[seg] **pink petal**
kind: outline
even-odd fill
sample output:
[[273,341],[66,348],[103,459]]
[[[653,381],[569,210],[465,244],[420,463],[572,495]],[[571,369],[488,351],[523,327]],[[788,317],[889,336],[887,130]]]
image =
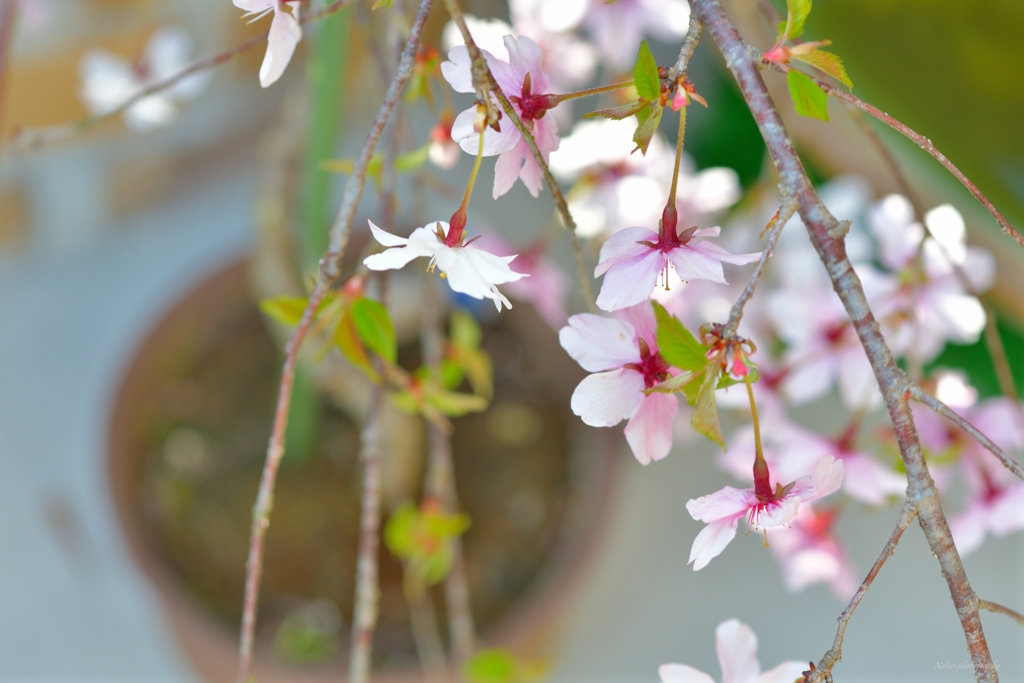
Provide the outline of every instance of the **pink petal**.
[[280,78],[291,59],[298,43],[301,39],[302,30],[296,18],[292,13],[282,9],[275,5],[274,16],[269,32],[267,50],[260,71],[259,76],[261,87],[265,88],[270,86]]
[[[512,124],[503,119],[500,123],[500,131],[495,131],[491,128],[486,128],[484,134],[484,156],[492,156],[504,153],[514,148],[522,140],[521,135]],[[478,153],[479,145],[479,137],[474,128],[476,117],[476,108],[472,107],[459,114],[453,122],[451,136],[454,141],[458,143],[462,150],[474,156]]]
[[550,84],[547,76],[542,69],[543,53],[534,41],[527,37],[521,36],[517,38],[510,35],[504,37],[504,44],[509,53],[509,64],[516,80],[520,85],[520,89],[527,73],[531,73],[531,93],[536,94],[547,92]]
[[757,639],[750,627],[734,618],[720,624],[716,629],[716,651],[721,668],[723,683],[752,683],[761,672],[757,656]]
[[658,237],[657,233],[643,227],[635,227],[621,230],[615,233],[602,245],[599,256],[599,262],[595,270],[594,276],[598,277],[605,273],[611,266],[623,260],[632,259],[645,255],[651,251],[651,247],[640,243],[644,241],[657,243]]
[[816,465],[813,477],[814,487],[813,496],[801,499],[807,501],[830,495],[840,488],[844,479],[845,467],[842,460],[836,460],[829,454],[820,459]]
[[678,664],[665,664],[659,667],[659,676],[662,683],[714,683],[714,679],[705,673],[686,665]]
[[[493,198],[496,199],[508,192],[519,177],[523,165],[531,153],[524,140],[520,137],[514,147],[500,155],[495,165],[494,173]],[[532,193],[537,196],[536,192]]]
[[695,246],[683,245],[667,252],[667,256],[671,261],[679,277],[684,280],[705,280],[722,284],[726,284],[721,263],[717,258],[708,255]]
[[638,304],[649,299],[656,285],[658,276],[665,266],[664,256],[660,251],[648,249],[647,254],[631,259],[624,259],[617,262],[606,272],[596,304],[601,310],[611,311]]
[[608,318],[592,314],[578,314],[569,318],[568,325],[559,331],[559,341],[568,354],[589,372],[598,372],[620,368],[628,363],[639,361],[639,351],[634,330],[630,324],[613,318]]
[[673,395],[653,393],[642,398],[637,409],[624,430],[626,438],[637,460],[643,465],[662,459],[668,455],[672,445],[672,423],[678,411],[678,399]]
[[855,453],[847,455],[843,458],[845,468],[844,491],[850,496],[870,505],[880,506],[886,504],[890,496],[905,494],[907,482],[904,477],[886,467],[869,456]]
[[[620,309],[615,312],[615,317],[631,325],[637,339],[644,339],[652,353],[658,350],[656,337],[657,325],[652,305],[648,302],[643,302],[634,306]],[[638,347],[634,343],[634,348]]]
[[706,566],[712,559],[720,554],[736,535],[738,521],[742,514],[733,517],[720,519],[710,523],[697,535],[692,546],[688,563],[692,563],[694,571],[698,571]]
[[[532,132],[543,159],[547,162],[551,152],[557,150],[560,141],[557,132],[557,127],[553,117],[549,116],[536,121]],[[543,172],[535,157],[524,139],[521,143],[525,148],[524,155],[524,164],[519,176],[533,197],[537,197],[544,184]]]
[[716,492],[688,501],[686,507],[692,517],[696,520],[708,523],[727,518],[742,516],[752,506],[759,502],[751,489],[742,489],[726,486]]
[[708,241],[702,241],[697,243],[692,244],[693,248],[701,251],[717,260],[736,265],[742,265],[752,263],[757,261],[762,257],[762,252],[742,254],[732,254],[716,243]]
[[580,417],[585,424],[596,427],[609,427],[614,426],[633,413],[638,403],[643,396],[644,382],[641,374],[632,370],[620,369],[607,372],[593,374],[585,378],[576,388],[571,398],[571,406],[573,413]]

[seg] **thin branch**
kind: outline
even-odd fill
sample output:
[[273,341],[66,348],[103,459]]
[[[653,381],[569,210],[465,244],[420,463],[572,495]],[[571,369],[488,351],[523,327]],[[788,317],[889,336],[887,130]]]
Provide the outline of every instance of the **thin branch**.
[[848,115],[858,126],[863,134],[876,150],[889,169],[899,189],[900,193],[908,199],[919,216],[923,215],[924,208],[910,184],[909,180],[890,149],[866,119],[860,109],[852,105],[845,108]]
[[427,589],[422,584],[422,578],[419,579],[420,583],[416,586],[409,578],[409,570],[406,568],[405,596],[409,611],[410,623],[417,652],[426,683],[443,683],[450,678],[446,654],[439,632],[433,602]]
[[939,400],[924,390],[920,386],[914,385],[909,388],[910,395],[914,400],[927,406],[962,430],[998,458],[1006,468],[1020,479],[1024,479],[1024,470],[1018,462],[968,421]]
[[[445,592],[453,657],[457,666],[471,657],[475,649],[475,631],[461,542],[461,538],[453,538],[452,542],[453,560],[451,569],[445,579]],[[429,458],[423,493],[440,501],[446,514],[453,514],[459,509],[454,476],[454,467],[450,437],[447,431],[430,422],[429,427]],[[422,345],[425,364],[431,369],[433,381],[440,382],[440,368],[444,350],[444,337],[441,331],[440,322],[439,298],[435,283],[425,289],[425,299],[422,305]]]
[[896,526],[880,555],[876,560],[850,602],[838,619],[839,624],[832,648],[826,653],[817,666],[817,680],[831,681],[831,672],[833,668],[842,658],[842,647],[846,628],[851,617],[875,579],[887,559],[892,556],[903,533],[909,526],[917,514],[915,507],[911,500],[907,499],[902,506]]
[[676,80],[686,73],[689,61],[700,39],[703,28],[703,26],[697,18],[695,13],[691,12],[689,19],[689,26],[675,64],[669,72],[668,77],[669,82]]
[[[1024,235],[1017,231],[1014,227],[969,178],[943,154],[935,147],[931,140],[913,130],[893,117],[846,91],[823,80],[811,77],[814,82],[829,95],[853,105],[889,126],[909,139],[931,155],[965,186],[970,193],[980,202],[999,224],[1003,232],[1012,237],[1024,248]],[[773,62],[769,63],[761,62],[785,74],[792,68],[787,65],[781,65]]]
[[1024,626],[1024,615],[1011,609],[999,604],[979,598],[979,608],[989,611],[1006,615],[1013,619],[1022,626]]
[[0,0],[0,131],[3,127],[3,121],[5,96],[6,76],[7,67],[10,61],[11,41],[16,15],[16,0]]
[[[998,681],[978,612],[977,601],[956,548],[933,481],[927,468],[908,402],[910,385],[904,372],[897,366],[871,310],[862,285],[846,253],[844,241],[849,224],[835,219],[817,195],[805,171],[760,74],[761,62],[740,36],[718,0],[692,0],[691,7],[719,47],[748,105],[778,171],[782,185],[799,204],[799,211],[812,243],[819,255],[862,343],[885,401],[908,477],[907,497],[916,508],[923,532],[947,582],[974,667],[976,679],[982,681]],[[816,682],[823,677],[816,671],[811,677]]]
[[247,683],[251,672],[256,615],[262,566],[264,537],[268,528],[273,505],[273,493],[276,476],[284,451],[284,437],[290,405],[292,385],[300,347],[315,317],[320,303],[341,272],[341,261],[348,239],[354,214],[365,186],[368,165],[384,127],[411,74],[414,60],[433,0],[421,0],[396,72],[345,187],[341,208],[331,230],[329,247],[322,260],[316,283],[299,323],[285,348],[285,356],[274,419],[263,472],[253,512],[250,547],[248,556],[240,644],[238,683]]
[[380,527],[381,478],[380,471],[380,430],[384,401],[384,389],[375,386],[371,410],[361,434],[361,459],[363,466],[363,478],[360,523],[360,531],[348,682],[353,683],[368,683],[370,674],[373,637],[379,612],[379,576],[378,563]]
[[[997,326],[996,312],[986,299],[976,294],[985,311],[986,317],[986,328],[984,334],[985,340],[1002,394],[1012,399],[1015,405],[1019,404],[1020,398],[1012,372],[1007,353]],[[958,265],[958,273],[962,270]]]
[[[229,49],[212,56],[198,60],[169,76],[153,83],[140,90],[109,111],[70,122],[37,129],[24,128],[16,131],[4,149],[4,154],[11,152],[17,154],[39,150],[58,141],[89,130],[101,123],[123,112],[144,98],[171,87],[195,73],[227,63],[255,47],[267,42],[270,30],[251,37]],[[322,9],[300,17],[299,23],[303,25],[324,19],[343,9],[355,0],[336,0]]]
[[783,228],[797,211],[797,203],[786,197],[777,212],[773,215],[765,229],[769,234],[760,259],[740,296],[732,307],[727,323],[722,333],[722,337],[731,337],[735,335],[743,314],[744,308],[753,295],[757,284],[763,273],[766,264],[771,255],[777,240]]
[[[459,27],[471,57],[475,85],[478,78],[486,78],[487,88],[478,88],[478,96],[492,95],[496,97],[502,109],[522,135],[541,169],[563,223],[569,231],[576,259],[582,294],[591,312],[597,312],[591,284],[591,280],[577,233],[577,227],[561,190],[536,143],[531,131],[526,127],[490,72],[485,59],[477,47],[466,25],[461,9],[455,0],[446,0],[446,5],[452,18]],[[488,96],[485,101],[489,107],[493,106]]]

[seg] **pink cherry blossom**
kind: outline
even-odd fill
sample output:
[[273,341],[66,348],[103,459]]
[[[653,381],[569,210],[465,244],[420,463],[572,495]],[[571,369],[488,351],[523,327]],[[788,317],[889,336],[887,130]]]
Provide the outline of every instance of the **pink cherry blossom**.
[[[791,683],[802,676],[808,664],[798,661],[785,661],[769,671],[762,673],[757,656],[757,637],[749,626],[735,619],[730,619],[720,624],[716,629],[716,652],[722,673],[721,683]],[[714,679],[705,673],[684,664],[664,664],[659,669],[660,683],[714,683]]]
[[400,269],[418,257],[431,258],[428,270],[433,271],[437,266],[453,291],[479,299],[487,298],[493,300],[499,312],[503,305],[511,309],[511,304],[505,296],[498,291],[496,285],[517,281],[526,275],[512,271],[508,264],[515,259],[515,255],[504,257],[496,256],[484,250],[462,243],[460,231],[456,239],[449,239],[451,231],[449,223],[438,221],[429,226],[418,228],[407,238],[396,236],[382,230],[370,221],[369,225],[374,238],[389,250],[369,256],[362,262],[371,270],[383,270]]
[[[482,50],[492,74],[504,93],[508,96],[524,124],[529,128],[545,161],[559,145],[557,126],[552,117],[544,115],[553,105],[549,96],[550,81],[541,67],[543,56],[537,44],[527,37],[516,38],[510,35],[504,37],[504,44],[509,56],[508,61],[501,60],[486,50]],[[508,192],[519,177],[534,197],[538,196],[544,180],[541,169],[520,132],[506,117],[499,122],[500,132],[489,128],[484,133],[483,155],[497,156],[493,194],[495,199]],[[440,64],[444,77],[456,92],[473,92],[471,61],[466,46],[458,46],[449,51],[448,60]],[[457,115],[452,128],[452,138],[468,153],[476,155],[479,147],[479,132],[474,129],[477,113],[476,107],[472,107]]]
[[693,563],[695,571],[701,569],[722,552],[735,536],[738,522],[743,517],[747,518],[748,529],[758,530],[790,523],[797,515],[800,504],[829,495],[841,487],[844,475],[843,460],[835,460],[827,454],[816,463],[813,475],[803,476],[783,488],[780,484],[773,492],[766,475],[764,485],[760,485],[755,475],[755,489],[739,489],[727,486],[714,493],[688,501],[686,507],[695,520],[704,522],[708,525],[697,535],[691,549],[689,563]]
[[269,32],[267,50],[259,72],[260,87],[267,88],[279,79],[289,63],[302,36],[302,28],[298,21],[297,14],[301,2],[278,0],[232,0],[235,6],[248,12],[247,16],[254,15],[259,18],[273,11],[273,18]]
[[692,242],[697,237],[717,237],[720,233],[720,227],[700,229],[691,228],[677,235],[674,229],[662,229],[662,235],[646,228],[634,227],[615,233],[602,247],[594,277],[605,275],[601,290],[596,303],[603,310],[612,311],[640,303],[650,298],[660,276],[667,288],[670,269],[684,281],[701,279],[725,284],[722,262],[740,265],[757,261],[761,253],[732,254],[713,242],[707,240]]
[[645,304],[620,311],[616,318],[608,318],[591,314],[581,314],[570,317],[568,325],[560,330],[559,339],[562,346],[584,369],[592,373],[577,386],[571,398],[571,409],[588,425],[596,427],[613,427],[628,418],[625,435],[635,457],[643,465],[662,459],[668,454],[672,444],[672,423],[678,410],[678,400],[674,395],[657,393],[645,394],[645,390],[673,375],[673,369],[659,355],[656,339],[656,326],[652,306]]
[[836,509],[815,510],[812,505],[802,505],[790,527],[781,527],[773,531],[770,547],[775,558],[780,564],[784,583],[790,592],[798,592],[815,583],[828,583],[834,595],[840,600],[848,600],[860,585],[846,547],[831,533],[836,514]]

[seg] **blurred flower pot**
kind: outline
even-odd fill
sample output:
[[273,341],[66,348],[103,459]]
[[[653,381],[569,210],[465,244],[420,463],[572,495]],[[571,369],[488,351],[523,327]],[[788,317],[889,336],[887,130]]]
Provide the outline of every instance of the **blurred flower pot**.
[[[166,618],[187,660],[204,680],[230,681],[236,672],[238,630],[251,510],[264,457],[280,369],[280,352],[251,298],[246,263],[234,263],[214,274],[179,301],[150,332],[126,367],[110,425],[110,473],[113,498],[128,545],[158,594]],[[484,344],[495,366],[495,398],[487,412],[456,419],[453,446],[459,499],[473,523],[464,540],[467,573],[478,627],[484,644],[505,647],[527,658],[553,655],[560,623],[608,513],[614,463],[628,461],[618,432],[587,429],[569,412],[569,395],[582,375],[559,347],[555,333],[525,304],[483,323]],[[256,680],[339,680],[346,668],[356,559],[360,480],[358,422],[344,400],[301,388],[296,395],[293,430],[279,477],[266,549],[257,632]],[[377,678],[400,680],[420,678],[401,588],[401,566],[381,545],[381,616],[375,640],[374,664]],[[389,410],[383,459],[385,512],[419,493],[426,437],[421,421]],[[439,630],[447,632],[441,591],[435,591]],[[402,346],[404,355],[419,354],[415,337]]]

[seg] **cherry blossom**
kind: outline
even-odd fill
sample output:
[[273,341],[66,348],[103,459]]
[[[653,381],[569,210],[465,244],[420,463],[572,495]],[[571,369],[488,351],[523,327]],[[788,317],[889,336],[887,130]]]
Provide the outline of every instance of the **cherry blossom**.
[[260,87],[267,88],[279,79],[289,63],[302,36],[302,29],[297,17],[300,2],[296,1],[286,2],[282,0],[232,0],[235,6],[248,12],[247,17],[254,15],[259,18],[273,11],[273,18],[269,32],[267,50],[259,72]]
[[[509,58],[505,62],[486,50],[481,50],[496,81],[509,98],[522,121],[530,130],[545,161],[559,145],[557,126],[553,118],[544,114],[556,104],[548,92],[551,83],[541,67],[543,56],[537,44],[527,37],[516,38],[508,34],[503,40]],[[510,121],[502,119],[499,132],[490,132],[484,137],[483,156],[499,156],[496,163],[493,196],[496,199],[509,191],[517,179],[521,179],[532,195],[537,198],[543,183],[543,175],[541,169],[520,132]],[[470,56],[465,46],[456,46],[449,53],[448,60],[441,64],[442,73],[453,89],[459,92],[473,92]],[[466,152],[477,155],[479,147],[479,132],[474,129],[478,111],[474,105],[457,116],[452,128],[452,137]]]
[[[176,73],[187,66],[192,49],[192,39],[185,30],[177,27],[159,29],[152,35],[141,58],[135,64],[106,51],[95,49],[86,53],[78,67],[82,81],[81,98],[92,114],[104,114],[118,107],[147,87]],[[125,123],[133,130],[144,132],[168,125],[177,117],[179,103],[190,101],[199,96],[209,83],[210,73],[197,73],[185,78],[175,85],[143,98],[124,111]]]
[[511,271],[508,265],[516,256],[500,257],[462,242],[460,229],[457,236],[447,222],[437,221],[432,226],[420,227],[413,231],[409,238],[404,238],[385,232],[370,221],[369,226],[375,239],[389,250],[369,256],[362,262],[371,270],[383,270],[400,269],[416,258],[430,257],[429,272],[438,267],[453,291],[479,299],[487,298],[493,300],[499,312],[503,306],[511,308],[509,300],[497,289],[496,285],[514,282],[527,275]]
[[697,535],[691,549],[689,563],[693,563],[695,571],[703,568],[727,546],[735,536],[739,519],[747,516],[748,529],[764,529],[789,523],[796,518],[800,504],[829,495],[841,487],[844,474],[843,462],[827,455],[817,461],[812,475],[801,477],[784,487],[780,484],[772,490],[766,465],[759,470],[755,464],[755,489],[739,489],[727,486],[716,492],[687,502],[687,509],[695,520],[704,522],[708,525]]
[[757,261],[761,253],[731,254],[715,243],[707,240],[692,242],[697,237],[717,237],[720,233],[719,227],[701,229],[691,228],[677,234],[673,226],[667,230],[663,224],[661,235],[643,227],[628,228],[614,234],[602,247],[594,277],[605,275],[601,290],[596,303],[603,310],[614,311],[649,299],[661,275],[665,286],[669,287],[669,271],[673,270],[677,277],[687,281],[701,279],[725,284],[722,262],[740,265]]
[[[796,661],[787,661],[766,672],[762,672],[757,656],[757,637],[749,626],[735,619],[730,619],[718,625],[716,629],[716,653],[722,673],[721,683],[790,683],[802,677],[802,673],[807,667],[807,663]],[[714,678],[685,664],[663,664],[659,669],[660,683],[714,683]]]
[[784,526],[774,530],[770,547],[775,558],[780,564],[784,583],[790,592],[798,592],[815,583],[828,583],[834,595],[840,600],[847,600],[852,596],[859,584],[852,562],[846,549],[831,531],[838,512],[834,509],[815,510],[812,505],[803,505],[789,528]]
[[658,353],[655,321],[652,307],[647,303],[620,311],[614,319],[591,314],[578,314],[569,318],[569,324],[560,330],[559,339],[562,346],[584,369],[592,373],[577,386],[571,398],[571,409],[588,425],[596,427],[613,427],[628,418],[625,435],[635,457],[643,465],[662,459],[668,454],[672,444],[672,423],[678,410],[678,399],[673,395],[643,392],[673,375],[673,370]]

